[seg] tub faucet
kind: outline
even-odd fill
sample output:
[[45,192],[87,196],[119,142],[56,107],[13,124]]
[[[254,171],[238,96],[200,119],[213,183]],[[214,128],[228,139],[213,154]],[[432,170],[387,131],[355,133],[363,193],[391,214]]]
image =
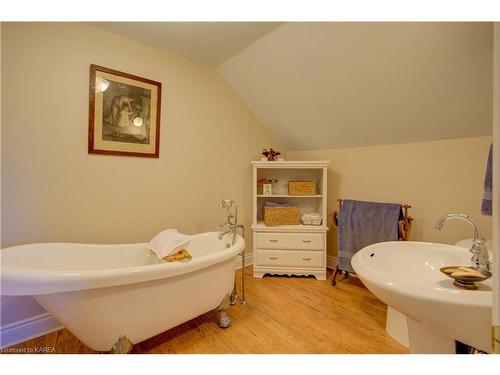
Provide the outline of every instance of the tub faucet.
[[464,221],[468,223],[472,227],[473,231],[473,235],[472,246],[470,250],[469,250],[473,255],[471,259],[472,267],[478,268],[481,270],[490,271],[491,265],[487,248],[485,244],[487,240],[481,236],[479,230],[477,226],[469,216],[461,213],[451,213],[441,217],[437,222],[435,226],[436,230],[441,230],[443,227],[445,222],[451,219],[456,219]]
[[[245,237],[245,229],[243,225],[238,225],[237,218],[237,206],[235,201],[231,200],[223,200],[220,204],[220,208],[226,208],[226,221],[218,225],[219,233],[219,241],[226,235],[230,233],[230,237],[226,244],[227,248],[234,245],[238,231],[240,229],[244,239]],[[242,263],[242,274],[241,285],[242,297],[239,302],[243,305],[246,305],[245,290],[245,259],[244,248],[240,254]],[[230,304],[235,305],[238,297],[236,290],[236,276],[233,290],[230,296]],[[231,214],[231,209],[234,205],[234,214]]]
[[229,224],[227,223],[222,223],[217,226],[219,231],[218,236],[219,240],[220,240],[227,234],[232,233],[232,231]]
[[[220,204],[220,208],[226,208],[226,221],[218,225],[219,231],[219,241],[225,234],[231,234],[231,240],[227,243],[227,247],[231,247],[234,243],[236,239],[237,225],[237,208],[236,203],[232,200],[223,200]],[[234,214],[231,214],[230,210],[234,206]]]

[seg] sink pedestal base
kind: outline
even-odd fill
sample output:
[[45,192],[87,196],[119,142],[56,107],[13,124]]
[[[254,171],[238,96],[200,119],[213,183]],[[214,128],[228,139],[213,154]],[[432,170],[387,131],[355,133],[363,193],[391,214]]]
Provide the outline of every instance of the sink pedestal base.
[[405,347],[409,348],[411,354],[456,354],[456,349],[455,340],[439,333],[425,325],[410,318],[389,306],[388,305],[386,324],[386,331],[392,338]]
[[410,354],[455,354],[456,352],[455,340],[443,335],[424,324],[407,317],[409,344]]
[[389,306],[388,306],[387,310],[386,321],[386,331],[389,335],[392,338],[399,343],[409,349],[408,325],[407,322],[407,317],[403,314]]

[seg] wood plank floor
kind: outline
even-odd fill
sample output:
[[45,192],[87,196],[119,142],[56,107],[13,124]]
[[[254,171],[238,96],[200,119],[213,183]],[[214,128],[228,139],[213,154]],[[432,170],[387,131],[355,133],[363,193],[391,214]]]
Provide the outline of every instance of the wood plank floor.
[[[248,304],[244,307],[239,302],[228,310],[232,320],[231,326],[226,329],[219,328],[214,319],[214,313],[208,313],[134,346],[132,353],[209,353],[214,354],[237,353],[406,353],[409,351],[389,337],[385,331],[386,306],[368,291],[356,278],[340,279],[336,287],[331,287],[330,280],[318,281],[313,278],[272,276],[253,280],[251,267],[246,267],[245,278]],[[80,342],[68,330],[64,329],[15,346],[18,348],[55,347],[54,353],[96,353]],[[238,286],[241,276],[241,271],[237,273]]]

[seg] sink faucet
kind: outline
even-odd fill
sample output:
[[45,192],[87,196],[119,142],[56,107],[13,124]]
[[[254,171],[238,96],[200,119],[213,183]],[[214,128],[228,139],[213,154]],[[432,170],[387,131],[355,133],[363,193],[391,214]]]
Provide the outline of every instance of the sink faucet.
[[477,226],[472,220],[469,216],[461,213],[451,213],[441,217],[437,222],[435,226],[436,230],[441,230],[443,227],[445,222],[451,219],[456,219],[464,221],[471,225],[473,230],[473,235],[472,246],[470,251],[473,255],[471,259],[472,267],[478,268],[481,270],[490,271],[491,267],[488,251],[486,245],[486,239],[481,236],[479,230]]

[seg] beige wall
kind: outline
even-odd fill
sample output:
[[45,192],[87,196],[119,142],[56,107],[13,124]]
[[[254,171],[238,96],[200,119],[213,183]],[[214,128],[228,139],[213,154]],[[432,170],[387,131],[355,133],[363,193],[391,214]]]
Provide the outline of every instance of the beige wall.
[[[491,239],[492,231],[492,221],[490,217],[482,216],[480,212],[484,175],[488,149],[492,137],[476,137],[470,138],[404,144],[312,151],[287,152],[288,159],[303,160],[330,160],[328,184],[329,212],[335,211],[337,207],[337,198],[408,203],[412,205],[411,216],[415,219],[411,236],[411,240],[452,243],[465,238],[472,238],[471,228],[462,222],[449,222],[441,232],[434,229],[435,222],[441,215],[451,212],[463,212],[472,216],[480,227],[484,236]],[[336,228],[333,227],[329,235],[329,254],[337,255]]]
[[[217,204],[223,199],[235,199],[239,204],[241,221],[248,229],[251,224],[251,160],[257,160],[263,146],[279,146],[240,99],[215,70],[84,24],[55,23],[41,24],[26,23],[22,24],[2,23],[2,161],[2,247],[24,243],[55,241],[106,243],[139,242],[147,241],[164,228],[175,227],[186,234],[214,230],[224,217]],[[87,154],[89,66],[91,62],[163,82],[160,159],[92,155]],[[252,249],[249,235],[247,248]]]

